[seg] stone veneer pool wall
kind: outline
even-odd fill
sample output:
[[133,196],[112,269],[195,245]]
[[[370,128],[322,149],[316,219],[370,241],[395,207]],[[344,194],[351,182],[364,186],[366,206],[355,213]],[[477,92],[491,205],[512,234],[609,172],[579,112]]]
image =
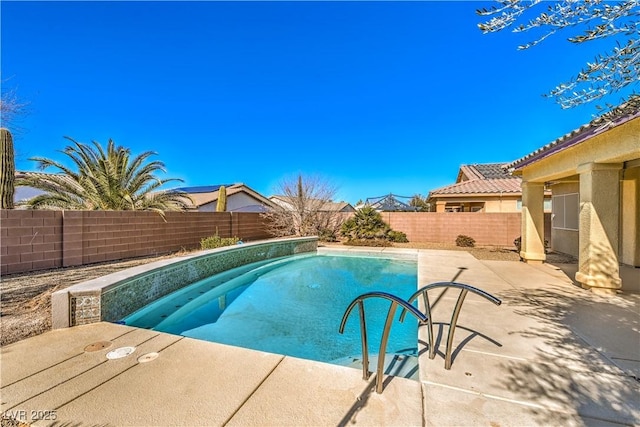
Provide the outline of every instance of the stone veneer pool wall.
[[305,238],[277,239],[209,250],[195,255],[156,262],[118,272],[92,280],[55,292],[52,297],[52,318],[53,328],[73,326],[103,321],[115,322],[157,299],[192,283],[217,273],[253,262],[317,250],[317,237]]

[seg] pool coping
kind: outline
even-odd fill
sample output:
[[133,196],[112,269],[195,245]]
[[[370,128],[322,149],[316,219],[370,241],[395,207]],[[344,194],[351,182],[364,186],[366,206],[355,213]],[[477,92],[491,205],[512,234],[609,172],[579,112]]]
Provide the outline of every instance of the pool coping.
[[369,256],[382,257],[396,259],[408,259],[417,261],[420,250],[418,249],[397,248],[387,247],[376,248],[372,247],[351,247],[329,246],[318,246],[317,251],[318,254],[326,254],[335,253],[344,256],[352,256],[365,257]]
[[[52,312],[52,329],[57,329],[104,321],[118,321],[113,318],[105,318],[103,300],[106,294],[120,288],[125,284],[143,279],[164,268],[170,267],[177,269],[182,267],[186,269],[191,263],[216,259],[216,255],[229,256],[241,251],[260,250],[264,248],[271,248],[259,254],[262,259],[275,258],[279,256],[316,251],[318,238],[313,236],[310,237],[282,238],[264,240],[236,245],[201,251],[191,254],[153,262],[123,270],[76,284],[53,293],[51,298]],[[199,279],[197,273],[189,271],[190,277],[180,279],[186,282],[188,280],[195,281]],[[188,285],[183,283],[173,286],[178,288]],[[168,294],[165,289],[164,294],[159,293],[155,298]],[[78,314],[83,317],[78,323],[77,319]],[[152,282],[148,288],[158,285]],[[270,250],[276,248],[282,249],[277,251]],[[227,268],[234,268],[233,264]],[[283,249],[286,244],[290,246]]]

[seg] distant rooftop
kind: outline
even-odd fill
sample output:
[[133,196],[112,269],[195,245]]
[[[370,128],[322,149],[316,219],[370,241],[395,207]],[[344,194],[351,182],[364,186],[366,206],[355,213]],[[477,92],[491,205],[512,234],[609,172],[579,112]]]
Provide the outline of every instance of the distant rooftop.
[[[508,172],[504,167],[505,163],[490,163],[486,164],[480,164],[462,165],[459,172],[457,182],[476,179],[505,179],[516,178],[511,175]],[[467,178],[463,180],[463,174]]]
[[219,184],[221,185],[198,186],[186,187],[182,187],[174,189],[175,191],[179,191],[191,194],[206,193],[211,193],[219,190],[220,187],[225,186],[227,188],[235,184]]
[[487,164],[479,164],[463,165],[460,167],[456,183],[430,191],[430,196],[454,195],[467,194],[486,194],[517,193],[521,193],[521,178],[510,175],[508,171],[504,168],[505,163],[489,163]]

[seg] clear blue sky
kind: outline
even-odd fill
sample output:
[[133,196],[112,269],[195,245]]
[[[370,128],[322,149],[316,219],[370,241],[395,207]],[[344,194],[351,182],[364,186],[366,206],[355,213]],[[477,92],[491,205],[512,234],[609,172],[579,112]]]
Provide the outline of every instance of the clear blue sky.
[[[597,53],[608,49],[609,41],[575,46],[556,35],[530,51],[517,51],[516,46],[532,38],[507,32],[483,36],[477,28],[476,8],[490,6],[488,2],[18,2],[1,1],[1,59],[3,90],[12,89],[29,104],[29,114],[21,119],[15,139],[18,170],[35,170],[34,155],[64,160],[65,135],[82,142],[113,140],[136,154],[152,149],[166,165],[165,177],[183,178],[186,186],[242,182],[269,197],[279,181],[299,173],[322,175],[339,187],[337,198],[355,203],[359,199],[393,193],[403,195],[423,194],[454,182],[460,164],[513,161],[588,122],[596,111],[593,105],[565,111],[541,95],[572,76]],[[620,94],[610,100],[618,104]]]

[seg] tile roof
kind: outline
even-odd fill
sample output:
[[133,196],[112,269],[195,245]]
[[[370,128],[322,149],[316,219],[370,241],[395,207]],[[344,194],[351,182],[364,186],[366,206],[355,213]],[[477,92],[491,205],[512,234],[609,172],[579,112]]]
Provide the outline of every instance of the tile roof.
[[459,172],[457,182],[463,181],[463,176],[469,180],[476,179],[490,179],[509,178],[513,178],[504,167],[505,163],[491,163],[487,164],[482,164],[462,165]]
[[583,142],[595,136],[631,120],[640,117],[640,94],[630,97],[629,101],[614,108],[609,112],[601,116],[529,154],[506,165],[505,167],[510,170],[516,170],[542,159],[552,154],[566,149]]
[[455,184],[450,185],[431,191],[429,197],[447,195],[474,194],[501,194],[506,193],[517,194],[521,193],[521,180],[519,177],[510,175],[508,171],[504,168],[505,163],[490,163],[488,164],[480,164],[462,165],[459,170],[458,176]]
[[521,179],[517,177],[511,177],[507,178],[485,179],[473,179],[460,182],[434,190],[430,194],[430,196],[462,194],[491,194],[508,193],[517,194],[521,193]]

